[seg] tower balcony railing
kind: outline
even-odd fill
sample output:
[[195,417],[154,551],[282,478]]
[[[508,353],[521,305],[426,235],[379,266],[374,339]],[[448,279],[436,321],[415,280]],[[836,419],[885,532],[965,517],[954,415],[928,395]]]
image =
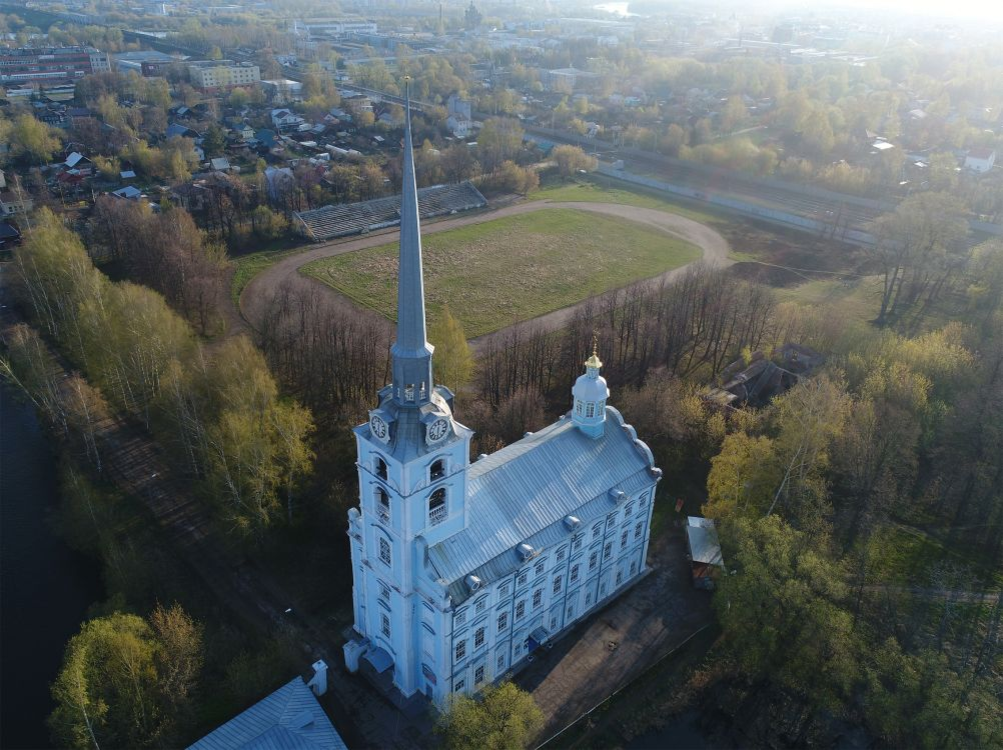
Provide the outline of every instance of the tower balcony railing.
[[430,525],[434,526],[446,520],[447,514],[447,509],[445,503],[439,506],[434,508],[430,511],[429,517]]

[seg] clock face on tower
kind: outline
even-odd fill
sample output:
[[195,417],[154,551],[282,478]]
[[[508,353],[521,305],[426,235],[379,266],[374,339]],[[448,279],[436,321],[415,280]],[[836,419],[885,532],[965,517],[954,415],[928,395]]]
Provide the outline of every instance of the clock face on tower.
[[373,415],[370,419],[370,427],[372,435],[381,441],[386,442],[388,438],[388,426],[384,419],[377,415]]
[[427,429],[427,438],[430,443],[438,442],[447,436],[449,428],[447,420],[440,418],[433,422]]

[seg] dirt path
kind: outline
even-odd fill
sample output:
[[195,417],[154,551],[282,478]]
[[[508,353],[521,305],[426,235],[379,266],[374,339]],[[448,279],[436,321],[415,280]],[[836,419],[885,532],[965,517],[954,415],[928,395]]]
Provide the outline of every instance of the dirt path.
[[[690,242],[699,247],[703,253],[702,262],[717,266],[729,265],[732,261],[728,258],[729,246],[724,237],[712,229],[691,219],[658,210],[619,204],[537,201],[507,206],[498,210],[428,224],[423,227],[423,236],[496,219],[554,208],[566,208],[603,214],[629,220]],[[288,279],[297,276],[300,268],[310,262],[385,244],[396,239],[399,231],[392,230],[346,240],[339,240],[317,245],[303,252],[281,260],[252,279],[244,289],[239,302],[241,316],[252,327],[256,327],[269,291],[276,288]],[[533,318],[534,324],[552,329],[562,326],[583,302]],[[670,270],[645,282],[652,286],[677,279],[692,263]],[[494,336],[499,336],[505,329],[471,340],[475,348]],[[318,281],[312,280],[333,294],[338,292]]]

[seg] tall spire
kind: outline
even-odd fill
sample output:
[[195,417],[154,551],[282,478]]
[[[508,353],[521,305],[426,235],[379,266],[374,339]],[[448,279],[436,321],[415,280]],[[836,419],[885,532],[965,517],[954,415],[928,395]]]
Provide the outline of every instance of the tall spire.
[[410,78],[405,76],[405,124],[400,226],[397,337],[392,347],[394,396],[398,403],[419,405],[428,401],[432,385],[431,359],[433,348],[427,341],[421,248],[420,225],[410,117]]

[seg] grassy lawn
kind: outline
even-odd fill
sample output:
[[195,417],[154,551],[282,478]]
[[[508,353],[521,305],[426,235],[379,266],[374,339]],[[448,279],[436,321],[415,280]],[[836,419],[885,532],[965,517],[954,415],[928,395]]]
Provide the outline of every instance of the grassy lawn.
[[303,251],[309,248],[300,247],[284,250],[263,250],[232,258],[231,263],[236,269],[232,280],[231,295],[235,304],[239,304],[239,299],[243,290],[254,277],[282,259]]
[[873,320],[877,314],[880,306],[881,280],[880,276],[870,276],[851,280],[829,279],[811,280],[794,287],[774,289],[775,293],[780,301],[792,301],[822,307],[843,318],[861,322]]
[[[565,307],[593,295],[653,276],[700,258],[697,246],[625,220],[566,209],[554,209],[485,222],[423,238],[426,297],[433,320],[447,301],[453,314],[463,323],[467,336],[474,337]],[[396,307],[397,247],[395,243],[309,263],[301,271],[329,285],[351,299],[394,320]]]
[[671,201],[643,190],[632,190],[605,186],[614,182],[599,175],[594,181],[565,184],[548,187],[527,196],[526,200],[531,201],[547,200],[569,202],[585,202],[622,204],[658,210],[679,215],[709,225],[722,225],[734,223],[733,219],[725,215],[701,208],[697,208],[695,203]]

